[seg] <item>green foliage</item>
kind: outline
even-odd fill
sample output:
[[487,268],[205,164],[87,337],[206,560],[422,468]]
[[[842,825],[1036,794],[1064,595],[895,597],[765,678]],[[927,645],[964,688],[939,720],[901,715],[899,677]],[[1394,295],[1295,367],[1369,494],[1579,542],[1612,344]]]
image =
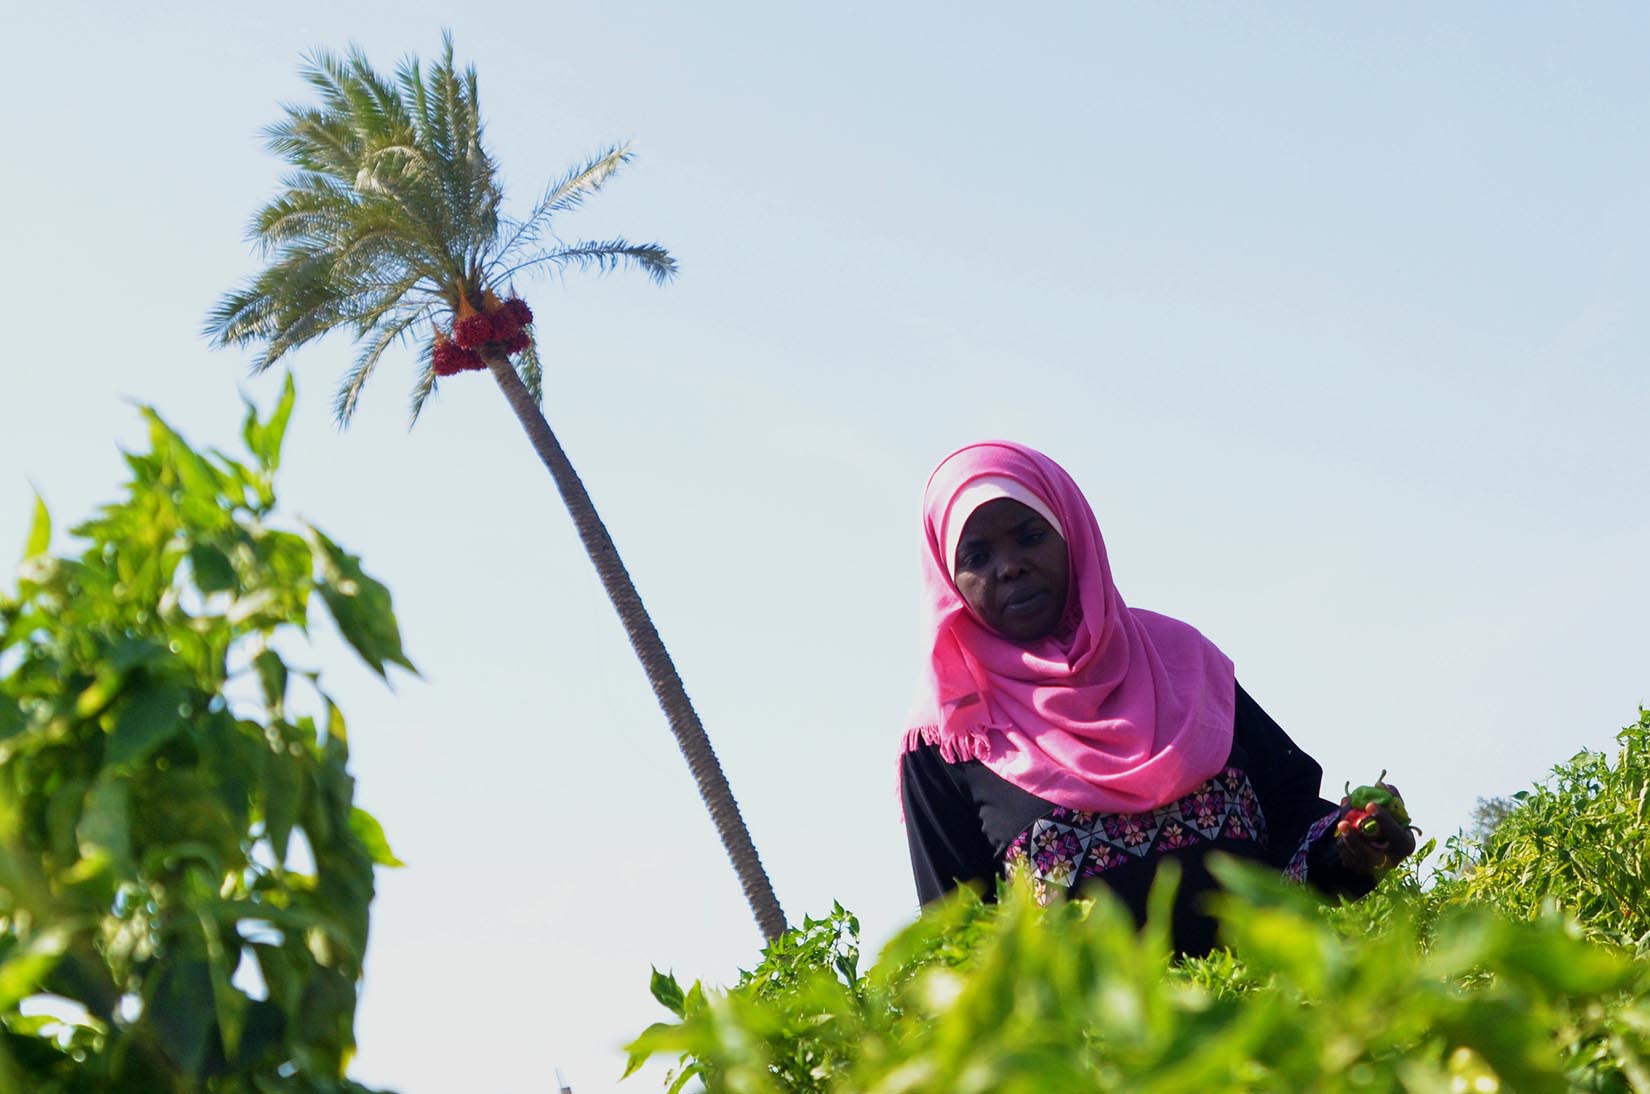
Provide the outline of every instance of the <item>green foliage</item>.
[[0,594],[0,1088],[55,1094],[111,1090],[340,1092],[362,1089],[345,1079],[376,864],[396,864],[378,822],[354,806],[344,719],[311,673],[288,667],[284,644],[306,633],[313,592],[330,608],[347,642],[373,668],[406,663],[385,588],[316,529],[281,527],[272,480],[294,397],[290,380],[269,419],[249,409],[243,433],[251,460],[197,451],[148,408],[149,451],[125,457],[131,473],[124,496],[72,531],[82,545],[75,557],[50,555],[50,518],[39,504],[14,595]]
[[1215,863],[1224,891],[1214,907],[1227,947],[1197,960],[1174,956],[1167,927],[1175,878],[1163,870],[1144,932],[1108,894],[1040,908],[1024,885],[1005,885],[995,906],[964,890],[931,909],[892,940],[870,970],[859,970],[856,920],[840,906],[769,945],[760,964],[729,990],[683,989],[673,976],[654,973],[652,992],[676,1017],[648,1028],[631,1046],[631,1071],[658,1054],[680,1058],[668,1088],[742,1092],[1041,1092],[1054,1090],[1435,1091],[1650,1090],[1650,963],[1645,962],[1643,848],[1650,749],[1650,712],[1623,733],[1617,762],[1586,752],[1558,768],[1549,785],[1523,795],[1482,847],[1463,836],[1452,839],[1445,872],[1426,885],[1414,865],[1392,872],[1369,898],[1333,907],[1242,862]]
[[1547,784],[1513,795],[1516,806],[1505,813],[1481,842],[1456,840],[1449,858],[1451,900],[1489,903],[1518,918],[1533,918],[1549,903],[1574,912],[1590,936],[1635,947],[1642,956],[1650,956],[1650,710],[1641,710],[1639,720],[1618,734],[1619,750],[1614,764],[1602,753],[1583,751],[1555,769]]
[[[659,283],[675,276],[676,262],[661,245],[617,239],[563,242],[549,231],[553,216],[575,209],[633,157],[628,144],[607,148],[552,183],[523,220],[507,217],[496,163],[485,149],[476,71],[457,67],[449,34],[441,57],[426,72],[417,58],[407,58],[391,76],[379,73],[354,46],[342,57],[321,51],[307,58],[302,71],[319,105],[288,105],[283,119],[265,130],[269,149],[292,167],[278,196],[254,215],[248,232],[269,261],[260,273],[221,299],[206,319],[206,332],[219,345],[260,345],[253,369],[267,369],[287,353],[336,329],[354,336],[361,350],[339,388],[333,408],[341,424],[351,419],[365,384],[385,352],[401,341],[422,344],[422,369],[411,398],[414,419],[436,386],[429,342],[439,322],[482,306],[486,291],[502,294],[516,274],[542,270],[639,268]],[[541,372],[536,347],[528,346],[514,364],[534,400],[540,398]]]

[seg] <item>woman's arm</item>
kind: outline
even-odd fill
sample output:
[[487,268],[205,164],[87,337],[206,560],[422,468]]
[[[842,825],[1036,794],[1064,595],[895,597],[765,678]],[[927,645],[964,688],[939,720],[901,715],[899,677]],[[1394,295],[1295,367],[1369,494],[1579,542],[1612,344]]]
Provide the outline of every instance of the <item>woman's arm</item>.
[[1267,822],[1269,834],[1269,860],[1292,879],[1306,881],[1327,894],[1361,897],[1374,887],[1372,874],[1347,867],[1337,849],[1334,826],[1341,813],[1338,805],[1320,797],[1322,770],[1314,759],[1302,751],[1241,686],[1237,686],[1233,744],[1242,747],[1249,757],[1248,772]]
[[994,852],[982,829],[975,803],[956,780],[934,745],[921,745],[901,757],[901,792],[913,873],[919,900],[924,905],[954,889],[959,882],[984,882],[989,888],[993,883],[997,867]]

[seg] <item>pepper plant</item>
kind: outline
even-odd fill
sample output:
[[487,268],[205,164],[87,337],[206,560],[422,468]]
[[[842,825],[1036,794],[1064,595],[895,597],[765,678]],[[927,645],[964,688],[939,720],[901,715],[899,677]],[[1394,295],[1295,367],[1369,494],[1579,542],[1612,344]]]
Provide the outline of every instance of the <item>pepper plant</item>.
[[280,519],[273,482],[295,394],[290,380],[267,419],[249,406],[243,429],[248,459],[197,450],[148,407],[149,450],[125,456],[131,476],[122,497],[73,529],[78,553],[53,555],[50,514],[38,503],[14,593],[0,593],[0,1089],[57,1094],[117,1090],[155,1092],[343,1092],[363,1089],[346,1080],[376,866],[398,865],[376,820],[354,805],[345,719],[311,672],[292,663],[319,600],[353,650],[380,676],[393,664],[409,670],[387,591],[351,554],[314,526]]
[[[1614,759],[1587,751],[1558,766],[1546,784],[1524,794],[1483,846],[1457,836],[1437,877],[1419,876],[1429,845],[1361,901],[1334,906],[1239,861],[1214,864],[1225,891],[1214,908],[1227,947],[1197,959],[1177,959],[1171,948],[1172,864],[1165,863],[1144,932],[1106,891],[1041,908],[1023,885],[1004,884],[994,905],[966,889],[928,909],[862,969],[855,917],[839,906],[766,947],[758,964],[725,990],[653,973],[652,995],[671,1013],[630,1045],[632,1072],[650,1058],[675,1058],[667,1091],[888,1094],[1118,1090],[1172,1094],[1190,1090],[1435,1092],[1650,1091],[1650,877],[1644,850],[1650,843],[1650,711],[1641,711]],[[1392,789],[1379,781],[1348,793],[1373,802]]]
[[1586,749],[1557,766],[1542,784],[1512,795],[1511,806],[1482,840],[1456,839],[1450,846],[1451,890],[1461,902],[1490,902],[1518,918],[1535,918],[1549,904],[1571,909],[1590,936],[1635,947],[1642,958],[1650,959],[1650,710],[1641,709],[1638,721],[1620,730],[1615,757]]

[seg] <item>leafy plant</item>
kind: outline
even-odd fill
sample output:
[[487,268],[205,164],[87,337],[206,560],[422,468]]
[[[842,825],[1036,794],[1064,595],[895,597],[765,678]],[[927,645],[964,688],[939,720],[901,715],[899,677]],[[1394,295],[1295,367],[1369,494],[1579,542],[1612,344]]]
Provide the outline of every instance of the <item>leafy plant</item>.
[[1641,955],[1650,956],[1650,773],[1650,710],[1641,709],[1637,723],[1623,728],[1617,738],[1620,746],[1613,765],[1605,754],[1584,750],[1556,768],[1546,784],[1513,795],[1514,807],[1504,812],[1482,841],[1460,840],[1452,847],[1448,865],[1453,875],[1451,900],[1489,903],[1518,918],[1534,918],[1549,903],[1572,911],[1591,936],[1635,947]]
[[[859,970],[856,920],[840,907],[769,945],[760,964],[730,989],[682,988],[673,976],[654,973],[653,994],[675,1017],[647,1029],[631,1046],[631,1072],[655,1055],[678,1056],[669,1089],[746,1092],[1039,1092],[1052,1090],[1439,1091],[1650,1090],[1650,964],[1643,962],[1642,815],[1650,748],[1650,713],[1623,733],[1616,763],[1588,752],[1557,768],[1551,784],[1524,795],[1482,848],[1457,836],[1444,872],[1425,884],[1416,866],[1393,872],[1363,901],[1327,908],[1308,892],[1235,860],[1214,864],[1225,891],[1214,907],[1227,948],[1191,961],[1173,955],[1168,927],[1175,874],[1165,864],[1143,933],[1107,893],[1041,908],[1022,884],[1005,884],[994,906],[965,890],[928,911],[891,941],[871,969]],[[1642,894],[1638,905],[1614,899],[1619,890]],[[1569,854],[1553,854],[1554,840],[1569,840]]]
[[249,232],[269,261],[244,287],[226,294],[207,318],[207,332],[218,345],[261,345],[253,371],[264,371],[290,351],[334,330],[348,330],[363,348],[338,390],[334,408],[340,425],[347,424],[371,375],[391,346],[410,339],[422,345],[422,366],[411,395],[414,422],[442,376],[488,370],[553,480],[655,692],[765,938],[784,930],[784,915],[702,723],[593,502],[542,411],[542,372],[533,314],[511,287],[515,274],[546,270],[638,268],[660,284],[676,276],[676,260],[659,244],[614,239],[563,244],[552,232],[552,219],[579,207],[633,157],[628,145],[615,145],[553,182],[523,220],[507,217],[496,164],[484,146],[476,71],[456,68],[450,34],[440,60],[426,73],[416,57],[401,63],[392,78],[379,74],[357,48],[342,58],[319,51],[302,72],[319,97],[319,106],[287,106],[285,119],[267,129],[269,148],[293,167],[278,196],[255,215]]
[[242,432],[250,460],[197,451],[148,407],[149,451],[126,456],[131,475],[123,497],[72,530],[83,546],[75,557],[50,554],[50,516],[39,502],[14,595],[0,595],[0,1088],[54,1094],[88,1091],[360,1091],[346,1079],[376,865],[398,865],[376,820],[354,805],[345,720],[313,673],[289,665],[287,644],[306,633],[317,594],[351,647],[381,676],[391,664],[409,670],[387,592],[353,556],[314,526],[279,521],[273,481],[295,395],[290,379],[269,418],[249,407]]

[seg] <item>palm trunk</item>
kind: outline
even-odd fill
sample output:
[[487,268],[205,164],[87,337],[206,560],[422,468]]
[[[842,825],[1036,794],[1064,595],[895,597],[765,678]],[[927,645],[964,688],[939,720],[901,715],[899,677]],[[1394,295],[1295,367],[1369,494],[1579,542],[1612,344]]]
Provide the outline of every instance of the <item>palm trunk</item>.
[[763,936],[772,941],[786,929],[785,917],[713,749],[671,659],[579,477],[531,396],[505,355],[490,352],[483,355],[494,378],[554,480],[581,538],[659,701],[731,861]]

